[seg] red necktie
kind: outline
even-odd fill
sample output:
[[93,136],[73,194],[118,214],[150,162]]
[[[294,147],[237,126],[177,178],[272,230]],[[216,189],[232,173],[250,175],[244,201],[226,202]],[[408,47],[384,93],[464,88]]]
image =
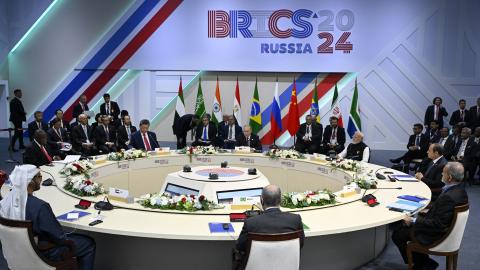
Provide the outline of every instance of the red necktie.
[[146,150],[149,151],[151,151],[151,147],[146,137],[146,133],[143,133],[143,138]]
[[51,157],[43,146],[41,146],[41,149],[48,160],[50,164],[52,162],[52,158]]
[[331,139],[336,139],[336,129],[335,127],[332,131],[332,134]]

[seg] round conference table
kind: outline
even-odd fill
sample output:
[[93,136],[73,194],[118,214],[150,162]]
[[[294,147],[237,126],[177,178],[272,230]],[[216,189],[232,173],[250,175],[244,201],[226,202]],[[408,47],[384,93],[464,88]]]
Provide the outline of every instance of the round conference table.
[[[227,208],[210,211],[186,212],[145,208],[136,202],[132,204],[112,200],[115,210],[101,212],[104,222],[92,227],[88,225],[97,213],[92,206],[85,211],[92,213],[73,222],[61,221],[61,225],[69,232],[80,232],[94,237],[97,243],[96,269],[169,269],[176,267],[195,269],[229,269],[231,265],[231,251],[244,223],[233,222],[234,233],[210,233],[208,223],[212,222],[229,223],[229,213],[238,212]],[[422,182],[391,182],[387,180],[378,180],[378,189],[366,191],[375,195],[381,205],[371,207],[361,201],[361,193],[344,198],[337,195],[338,204],[319,207],[312,207],[297,209],[282,209],[300,214],[304,223],[308,227],[305,231],[306,238],[301,254],[301,269],[354,269],[377,257],[388,242],[388,225],[402,219],[406,214],[388,210],[385,205],[397,201],[397,196],[407,194],[431,198],[430,189]],[[325,188],[338,193],[352,178],[354,173],[338,169],[332,170],[331,166],[322,159],[307,155],[305,159],[272,159],[262,154],[238,154],[237,153],[191,156],[172,152],[168,154],[156,155],[145,158],[127,161],[108,161],[98,162],[90,172],[90,176],[93,181],[103,184],[106,188],[112,187],[129,190],[130,195],[138,197],[143,194],[159,192],[168,174],[182,170],[185,163],[192,166],[217,165],[226,160],[230,166],[250,168],[254,167],[266,176],[271,183],[280,186],[283,192],[303,192],[307,190],[320,190]],[[57,163],[53,166],[43,166],[44,179],[51,177],[55,180],[56,186],[42,187],[34,195],[50,203],[56,216],[72,211],[81,198],[62,189],[65,179],[59,172],[66,165]],[[364,170],[374,172],[383,167],[372,164],[363,164]],[[93,201],[101,201],[105,197],[103,196],[82,198]],[[380,189],[400,187],[403,189]]]

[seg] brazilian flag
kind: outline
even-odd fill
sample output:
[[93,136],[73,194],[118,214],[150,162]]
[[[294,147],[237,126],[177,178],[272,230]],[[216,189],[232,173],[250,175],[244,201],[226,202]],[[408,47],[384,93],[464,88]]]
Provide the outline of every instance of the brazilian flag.
[[254,134],[258,134],[258,132],[262,129],[261,110],[258,91],[257,80],[256,78],[255,88],[254,91],[254,95],[253,95],[251,108],[249,125],[251,126],[253,135]]

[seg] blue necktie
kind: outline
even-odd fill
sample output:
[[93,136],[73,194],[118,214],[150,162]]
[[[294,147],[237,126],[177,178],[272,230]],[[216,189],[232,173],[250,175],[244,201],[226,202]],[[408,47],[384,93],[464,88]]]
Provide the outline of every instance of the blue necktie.
[[207,139],[207,130],[205,126],[203,129],[203,140],[206,141]]
[[416,138],[415,145],[418,146],[419,146],[420,141],[420,137],[418,135]]

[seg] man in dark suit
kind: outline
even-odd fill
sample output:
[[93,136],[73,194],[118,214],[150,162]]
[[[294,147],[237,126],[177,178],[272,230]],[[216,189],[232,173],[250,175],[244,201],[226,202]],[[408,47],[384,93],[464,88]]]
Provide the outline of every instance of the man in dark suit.
[[415,177],[419,180],[424,182],[432,191],[432,202],[438,197],[439,193],[434,193],[434,189],[435,190],[444,186],[444,184],[442,181],[442,174],[443,168],[448,162],[443,155],[444,148],[440,144],[434,143],[429,146],[427,153],[429,162],[425,169],[420,171],[415,174]]
[[118,149],[128,149],[128,145],[130,144],[131,135],[137,131],[137,128],[131,124],[131,120],[129,115],[124,115],[122,119],[123,124],[117,128],[117,145]]
[[111,117],[111,123],[116,127],[121,124],[118,117],[120,113],[120,109],[118,105],[119,104],[115,102],[110,100],[110,95],[106,92],[103,96],[104,101],[105,102],[100,105],[100,112],[102,115],[106,115]]
[[428,106],[427,109],[425,113],[424,122],[425,127],[427,128],[428,126],[433,120],[437,120],[439,124],[439,128],[442,128],[444,125],[443,117],[444,117],[448,116],[448,112],[446,110],[442,105],[442,99],[439,97],[435,97],[433,100],[433,105]]
[[254,134],[252,134],[252,130],[250,126],[249,125],[245,125],[243,129],[243,135],[237,143],[237,146],[246,146],[257,151],[262,151],[262,145],[258,136]]
[[329,120],[331,124],[326,126],[323,136],[323,151],[326,155],[331,150],[335,151],[338,154],[344,150],[344,146],[346,139],[345,131],[344,128],[338,126],[338,118],[332,115]]
[[307,153],[312,154],[318,151],[318,147],[320,146],[321,142],[320,142],[322,138],[323,128],[321,124],[316,124],[312,115],[307,115],[305,123],[301,124],[296,134],[296,140],[295,149],[302,153]]
[[439,128],[439,125],[437,120],[433,120],[425,132],[425,134],[428,138],[429,139],[429,143],[438,143],[439,141],[441,136]]
[[24,109],[23,105],[20,99],[22,98],[22,90],[16,89],[14,92],[14,98],[10,102],[10,112],[9,121],[13,123],[14,129],[14,134],[10,143],[10,149],[15,152],[18,151],[14,148],[17,140],[19,141],[19,149],[26,149],[23,141],[23,137],[22,122],[26,122],[26,113]]
[[77,152],[81,153],[86,156],[93,155],[97,154],[97,149],[95,145],[95,140],[92,134],[92,127],[88,125],[88,117],[84,114],[80,114],[78,117],[79,124],[72,128],[71,137],[73,149]]
[[96,145],[98,150],[105,154],[112,152],[116,152],[117,150],[115,143],[116,141],[116,134],[115,127],[110,124],[110,117],[106,115],[102,115],[102,124],[97,127],[95,133],[95,139]]
[[475,142],[474,138],[471,137],[471,131],[468,127],[463,127],[461,134],[461,141],[457,144],[453,154],[451,158],[453,161],[457,161],[462,163],[465,169],[465,176],[464,181],[472,184],[474,179],[473,178],[475,166],[475,157],[477,148],[477,144]]
[[137,131],[131,135],[131,139],[130,141],[129,148],[132,148],[139,149],[147,151],[152,151],[156,149],[154,148],[159,148],[159,146],[156,135],[154,132],[149,131],[150,122],[146,119],[144,119],[140,121],[139,127],[139,131]]
[[407,146],[408,151],[401,157],[394,159],[390,159],[390,162],[395,163],[399,163],[403,160],[404,164],[408,164],[414,159],[423,159],[426,155],[428,148],[429,144],[429,140],[425,134],[422,134],[423,127],[421,123],[416,123],[413,128],[413,135],[410,135],[409,140]]
[[[444,167],[442,180],[445,185],[442,189],[442,193],[433,204],[430,210],[424,215],[419,215],[415,218],[408,216],[404,218],[402,225],[395,229],[392,235],[392,240],[398,248],[406,264],[408,261],[406,253],[408,241],[416,241],[423,245],[429,245],[442,238],[448,230],[451,225],[453,219],[455,207],[461,205],[468,203],[468,196],[461,182],[464,176],[464,170],[462,165],[457,162],[449,162]],[[436,269],[439,264],[427,256],[429,255],[418,253],[413,253],[414,269]]]
[[55,114],[55,118],[50,121],[49,126],[53,128],[54,122],[56,119],[60,120],[60,126],[61,128],[66,130],[66,131],[70,132],[71,126],[70,128],[70,124],[67,121],[63,120],[63,110],[59,109],[57,109]]
[[236,123],[235,119],[233,115],[229,115],[228,120],[228,125],[224,125],[220,127],[224,130],[218,134],[222,134],[220,138],[224,149],[234,149],[237,143],[241,138],[243,134],[242,133],[242,129],[240,126],[236,125]]
[[477,100],[477,105],[470,107],[469,113],[470,115],[470,121],[469,125],[472,130],[473,130],[477,127],[480,127],[480,97],[478,97]]
[[48,125],[47,123],[43,121],[43,112],[39,111],[36,111],[34,114],[34,120],[28,124],[28,130],[30,142],[34,141],[33,140],[33,137],[35,133],[35,131],[39,129],[45,131],[49,130],[48,129]]
[[79,102],[73,107],[72,116],[73,119],[78,119],[79,114],[83,114],[87,111],[89,111],[89,108],[87,103],[87,99],[86,95],[81,95],[79,99]]
[[458,124],[461,123],[466,126],[471,122],[469,109],[468,111],[466,108],[466,102],[464,99],[460,99],[459,102],[459,110],[457,110],[453,112],[449,122],[450,126],[454,126]]
[[229,115],[227,114],[223,114],[222,116],[222,120],[218,125],[218,137],[222,137],[223,128],[224,126],[228,126],[228,121]]
[[[296,231],[301,231],[300,243],[300,248],[302,248],[305,236],[304,235],[303,225],[301,217],[299,215],[280,211],[281,196],[281,192],[280,188],[274,185],[267,185],[262,192],[261,199],[262,207],[264,211],[263,214],[248,218],[244,223],[242,230],[238,238],[236,246],[236,250],[241,254],[245,253],[247,246],[247,237],[248,233],[284,233]],[[239,260],[246,259],[247,258],[242,258]]]
[[202,124],[198,126],[197,125],[196,131],[195,140],[192,144],[192,146],[205,146],[212,145],[216,140],[217,130],[214,124],[210,122],[210,118],[206,115],[205,114],[202,118]]
[[194,114],[185,114],[179,118],[177,122],[176,121],[172,127],[174,136],[175,135],[176,135],[177,141],[177,149],[182,149],[186,147],[187,135],[188,131],[192,130],[197,126],[199,122],[199,117]]
[[61,159],[57,156],[54,156],[47,143],[47,133],[43,130],[36,130],[34,134],[32,142],[30,146],[26,150],[24,156],[24,164],[31,164],[37,166],[37,167],[49,164],[54,160],[58,160]]
[[47,131],[48,139],[47,137],[47,142],[53,154],[56,155],[61,156],[63,159],[65,155],[62,151],[59,150],[62,148],[62,144],[65,143],[70,143],[69,139],[69,135],[66,129],[62,128],[61,125],[62,121],[58,118],[54,118],[51,123],[53,122],[53,126]]

